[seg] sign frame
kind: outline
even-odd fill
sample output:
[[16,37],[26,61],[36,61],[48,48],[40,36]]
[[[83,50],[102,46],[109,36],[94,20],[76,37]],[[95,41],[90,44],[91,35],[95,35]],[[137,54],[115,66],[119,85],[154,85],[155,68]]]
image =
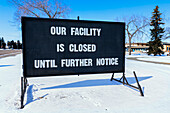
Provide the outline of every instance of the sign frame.
[[[81,20],[77,19],[79,20],[62,19],[57,19],[41,18],[27,17],[23,17],[21,18],[22,26],[22,36],[23,50],[23,77],[21,77],[21,109],[25,108],[24,107],[24,97],[28,83],[27,78],[32,77],[41,77],[54,76],[71,75],[88,74],[97,74],[108,73],[112,73],[112,75],[110,81],[114,80],[123,84],[123,85],[127,85],[138,90],[139,90],[139,91],[142,97],[143,95],[144,97],[144,94],[137,78],[135,71],[133,72],[136,80],[137,82],[137,87],[128,83],[128,81],[125,76],[125,23],[121,22],[114,22],[98,21]],[[26,65],[26,60],[25,62],[27,56],[26,55],[25,34],[25,32],[24,33],[23,31],[25,31],[25,27],[23,26],[25,26],[25,22],[27,19],[30,20],[34,19],[39,20],[49,20],[54,21],[54,20],[74,22],[87,22],[91,23],[95,22],[102,23],[113,23],[120,24],[124,25],[123,30],[123,44],[122,42],[123,50],[123,57],[122,61],[123,65],[121,66],[123,66],[122,71],[110,71],[104,72],[106,71],[100,72],[93,72],[77,73],[60,74],[51,74],[45,75],[47,74],[38,75],[30,76],[26,74],[27,70]],[[114,73],[123,73],[122,77],[119,79],[115,79],[114,77]]]
[[[23,50],[23,73],[24,77],[38,77],[53,76],[71,75],[76,75],[83,74],[81,75],[88,74],[93,74],[108,73],[124,73],[125,71],[125,23],[123,22],[113,22],[101,21],[97,21],[83,20],[79,20],[63,19],[57,19],[45,18],[41,18],[27,17],[23,17],[21,18],[22,26],[22,34]],[[123,68],[122,66],[123,71],[111,71],[95,72],[90,72],[76,73],[58,74],[60,73],[56,74],[47,74],[49,75],[45,74],[37,75],[31,76],[33,75],[29,75],[25,74],[27,73],[27,66],[26,68],[27,64],[26,59],[28,56],[26,56],[26,48],[25,33],[25,23],[26,21],[30,21],[30,20],[34,21],[35,20],[42,20],[55,21],[59,21],[74,22],[83,22],[81,23],[86,22],[91,23],[91,24],[95,22],[96,23],[100,23],[115,24],[120,24],[124,26],[123,29],[123,44],[122,42],[123,46],[122,44],[123,48]]]

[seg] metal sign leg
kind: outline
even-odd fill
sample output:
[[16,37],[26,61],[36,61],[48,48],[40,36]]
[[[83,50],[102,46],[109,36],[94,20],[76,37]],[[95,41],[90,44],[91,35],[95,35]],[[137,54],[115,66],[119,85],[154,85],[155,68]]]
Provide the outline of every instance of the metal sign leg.
[[27,79],[25,77],[21,77],[21,109],[25,108],[24,107],[24,96],[26,91],[27,83]]
[[134,86],[130,84],[129,84],[126,78],[124,72],[123,75],[120,79],[120,80],[115,79],[114,77],[114,73],[112,74],[111,81],[114,80],[123,84],[123,85],[127,85],[131,87],[139,90],[142,97],[143,96],[144,96],[143,92],[140,85],[136,75],[135,71],[133,72],[137,83],[138,87]]
[[141,96],[144,96],[142,89],[137,78],[135,71],[133,71],[135,78],[137,82],[137,83]]

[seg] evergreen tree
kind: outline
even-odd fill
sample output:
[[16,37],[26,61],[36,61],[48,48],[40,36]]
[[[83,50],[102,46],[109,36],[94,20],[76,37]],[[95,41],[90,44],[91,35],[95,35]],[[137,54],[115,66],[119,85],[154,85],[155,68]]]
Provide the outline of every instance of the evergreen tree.
[[21,45],[19,40],[17,40],[17,49],[20,49],[20,45]]
[[10,41],[7,41],[7,45],[10,50]]
[[151,21],[150,26],[154,26],[152,27],[154,28],[150,29],[152,38],[151,37],[151,41],[149,41],[148,55],[153,54],[154,54],[154,56],[158,54],[160,55],[165,53],[161,50],[163,50],[163,45],[161,41],[162,35],[163,37],[162,33],[164,33],[164,28],[161,27],[161,25],[165,23],[161,22],[162,20],[162,18],[160,18],[160,15],[163,14],[158,11],[159,7],[157,5],[155,9],[154,10],[152,18],[151,16]]
[[3,37],[2,37],[1,41],[1,45],[4,50],[6,48],[6,44]]
[[5,42],[3,36],[1,40],[2,42],[3,44]]
[[17,49],[17,43],[15,41],[13,44],[13,49]]
[[14,40],[12,40],[10,44],[11,44],[11,48],[14,49]]
[[2,48],[5,49],[6,49],[6,43],[4,43],[6,42],[2,43]]

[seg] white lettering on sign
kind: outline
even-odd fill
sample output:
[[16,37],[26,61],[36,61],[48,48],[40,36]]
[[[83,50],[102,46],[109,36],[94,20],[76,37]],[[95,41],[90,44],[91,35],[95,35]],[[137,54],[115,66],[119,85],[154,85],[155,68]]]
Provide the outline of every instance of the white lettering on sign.
[[72,52],[95,52],[96,50],[96,45],[94,44],[69,44],[69,51]]
[[[78,36],[101,36],[101,28],[90,28],[76,27],[72,27],[70,28],[71,32],[71,35]],[[66,27],[51,26],[50,31],[51,35],[67,35],[66,28]]]
[[64,44],[57,44],[57,52],[64,52]]
[[50,30],[51,35],[66,35],[66,27],[56,27],[52,26]]
[[97,58],[96,61],[96,66],[100,66],[109,65],[118,65],[118,58]]
[[34,68],[57,68],[57,65],[55,64],[55,60],[34,60]]
[[88,66],[92,66],[92,59],[61,59],[61,67],[77,67]]
[[75,27],[71,27],[71,35],[80,36],[100,36],[101,34],[101,28],[85,28],[79,27],[81,28]]

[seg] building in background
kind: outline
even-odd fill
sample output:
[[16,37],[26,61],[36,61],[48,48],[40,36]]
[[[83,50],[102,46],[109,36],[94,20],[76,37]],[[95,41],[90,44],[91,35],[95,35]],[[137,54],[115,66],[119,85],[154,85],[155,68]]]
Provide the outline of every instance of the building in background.
[[[147,50],[149,47],[148,43],[132,43],[131,46],[131,51],[134,52],[147,52]],[[170,43],[164,42],[163,43],[163,49],[164,47],[163,51],[166,52],[170,52]],[[125,46],[127,52],[128,52],[129,44],[130,43],[126,43]]]
[[[131,43],[131,51],[134,52],[147,52],[148,47],[149,49],[148,43]],[[127,52],[128,52],[129,44],[130,43],[126,43],[125,46]]]
[[163,49],[164,47],[163,51],[166,52],[170,52],[170,43],[164,42],[163,43]]

